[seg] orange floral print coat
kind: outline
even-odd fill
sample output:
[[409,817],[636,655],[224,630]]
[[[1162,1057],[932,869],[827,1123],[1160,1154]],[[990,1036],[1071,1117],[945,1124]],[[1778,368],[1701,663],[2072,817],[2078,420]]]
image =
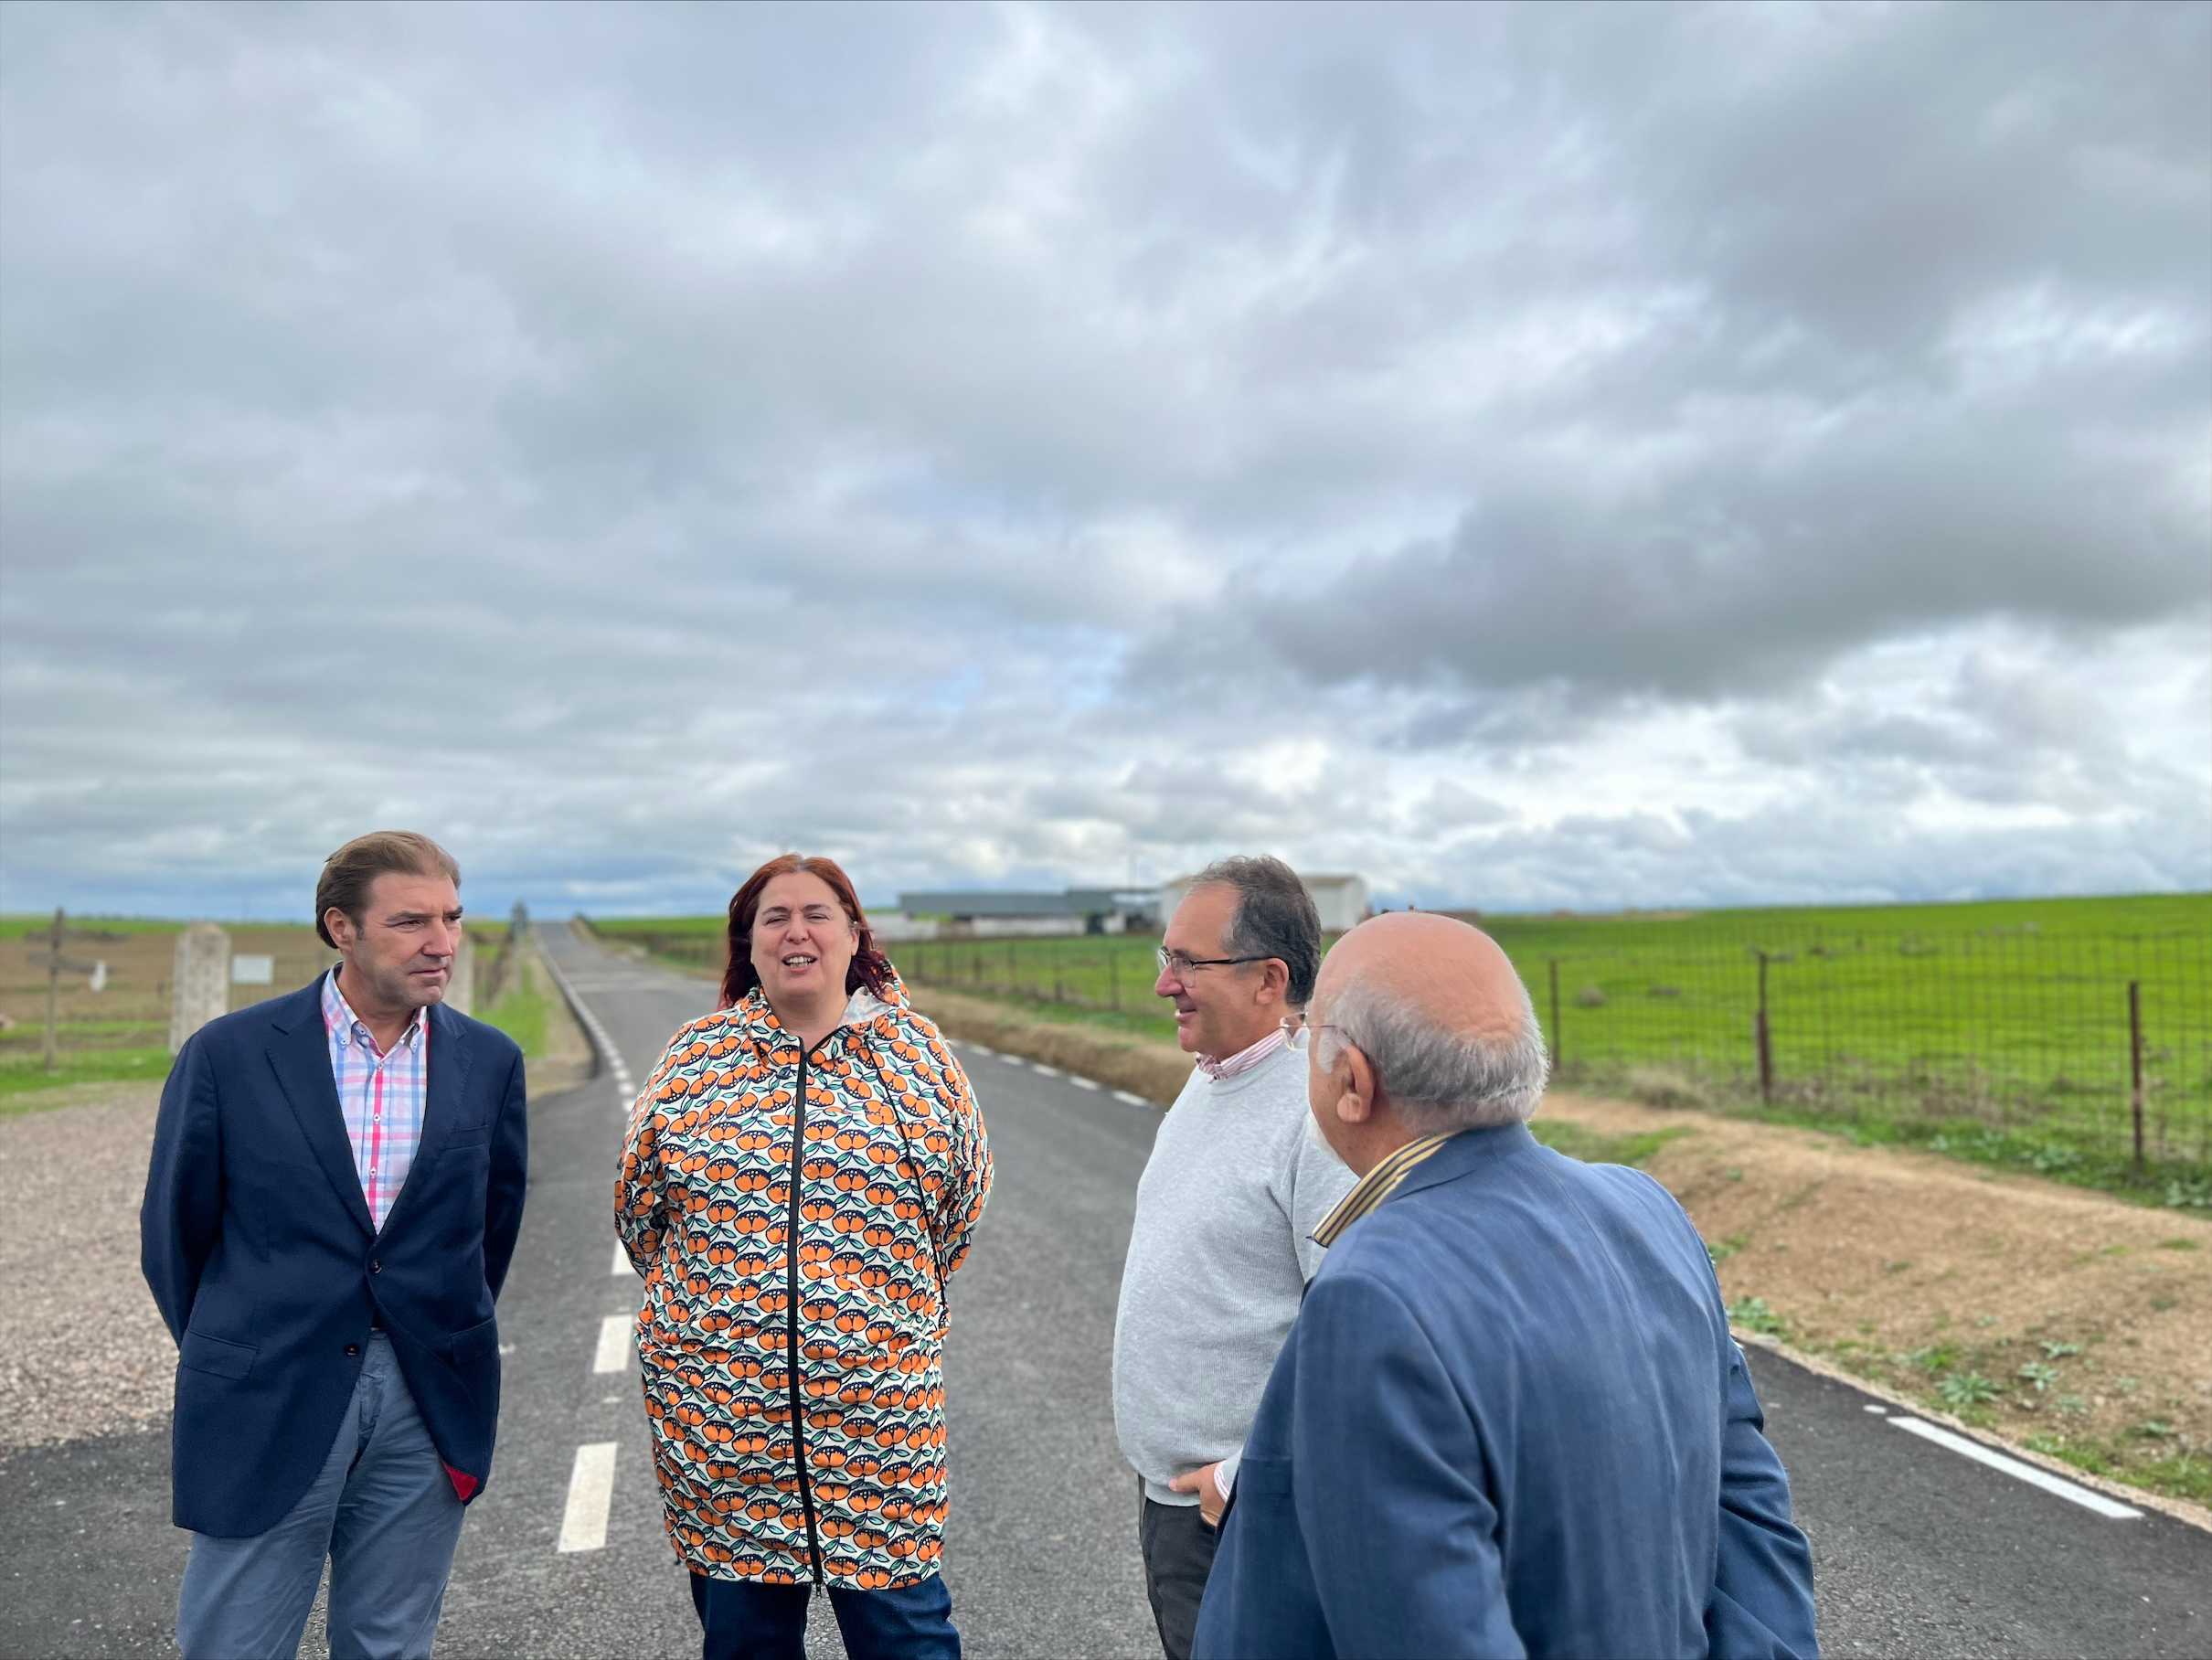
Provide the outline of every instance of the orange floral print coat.
[[633,1109],[616,1193],[617,1230],[647,1284],[637,1326],[643,1393],[669,1536],[687,1567],[714,1577],[880,1588],[910,1584],[936,1570],[946,1509],[941,1348],[948,1320],[945,1282],[965,1257],[992,1176],[984,1130],[967,1080],[935,1028],[894,984],[888,1001],[856,993],[842,1025],[804,1058],[759,992],[678,1030]]

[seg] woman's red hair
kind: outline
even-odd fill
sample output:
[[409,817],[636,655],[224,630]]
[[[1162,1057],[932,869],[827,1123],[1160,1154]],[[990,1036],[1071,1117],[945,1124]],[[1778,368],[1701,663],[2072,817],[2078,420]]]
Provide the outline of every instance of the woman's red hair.
[[797,872],[814,875],[829,886],[846,915],[857,926],[857,943],[844,988],[849,994],[864,985],[877,997],[887,997],[895,977],[890,961],[876,948],[872,933],[848,876],[830,858],[787,854],[766,862],[739,888],[729,905],[727,963],[719,1006],[730,1007],[760,983],[750,956],[750,933],[766,885],[778,877]]

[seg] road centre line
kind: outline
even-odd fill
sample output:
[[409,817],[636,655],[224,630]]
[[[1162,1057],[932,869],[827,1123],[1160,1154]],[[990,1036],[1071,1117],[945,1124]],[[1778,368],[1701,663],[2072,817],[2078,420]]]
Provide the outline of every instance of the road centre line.
[[560,1554],[604,1548],[612,1494],[616,1443],[610,1442],[580,1445],[576,1452],[558,1547]]
[[595,1374],[617,1373],[626,1370],[629,1363],[631,1340],[634,1321],[632,1315],[613,1314],[602,1317],[599,1334],[592,1369]]
[[2028,1464],[1996,1452],[1974,1442],[1920,1420],[1901,1416],[1887,1419],[1892,1425],[2111,1519],[2139,1518],[2143,1512]]

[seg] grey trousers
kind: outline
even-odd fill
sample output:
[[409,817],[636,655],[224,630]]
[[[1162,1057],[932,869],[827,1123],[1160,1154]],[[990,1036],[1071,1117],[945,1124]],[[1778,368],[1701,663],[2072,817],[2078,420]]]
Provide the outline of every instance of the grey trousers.
[[194,1535],[181,1591],[175,1638],[186,1660],[288,1660],[297,1653],[327,1557],[331,1567],[328,1626],[332,1660],[428,1660],[464,1513],[403,1379],[388,1337],[373,1335],[354,1394],[321,1473],[289,1514],[267,1533],[242,1539]]
[[1204,1522],[1199,1506],[1164,1506],[1145,1497],[1140,1477],[1140,1536],[1148,1594],[1166,1660],[1189,1660],[1202,1599],[1218,1543],[1217,1530]]

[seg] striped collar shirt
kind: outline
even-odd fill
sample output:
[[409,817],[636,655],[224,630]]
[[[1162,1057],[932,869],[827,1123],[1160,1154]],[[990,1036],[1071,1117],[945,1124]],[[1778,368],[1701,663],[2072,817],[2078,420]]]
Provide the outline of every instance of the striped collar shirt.
[[1202,1056],[1196,1061],[1197,1069],[1216,1081],[1238,1076],[1253,1069],[1286,1044],[1286,1033],[1279,1027],[1252,1046],[1225,1059],[1218,1060]]
[[369,1031],[338,989],[338,973],[335,968],[323,982],[322,1005],[335,1085],[362,1190],[376,1229],[379,1230],[406,1179],[420,1144],[427,1094],[427,1007],[420,1007],[390,1051],[379,1051]]
[[1309,1237],[1323,1247],[1333,1246],[1349,1227],[1382,1204],[1417,1166],[1453,1137],[1450,1133],[1420,1138],[1398,1148],[1379,1163],[1350,1190]]

